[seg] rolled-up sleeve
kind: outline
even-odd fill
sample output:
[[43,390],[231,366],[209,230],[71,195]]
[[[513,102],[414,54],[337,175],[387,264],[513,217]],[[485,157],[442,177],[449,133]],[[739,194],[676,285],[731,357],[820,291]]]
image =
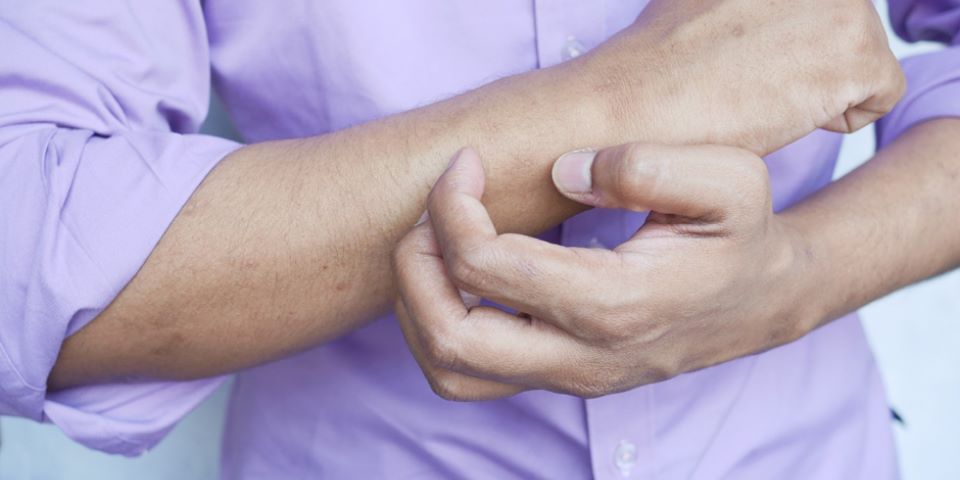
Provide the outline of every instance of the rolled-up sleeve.
[[209,95],[209,64],[206,34],[200,0],[112,0],[106,1],[0,0],[0,413],[56,423],[68,436],[90,447],[113,453],[136,454],[156,444],[175,423],[215,389],[221,380],[101,385],[49,394],[45,383],[64,339],[82,328],[109,304],[138,271],[166,229],[207,173],[238,144],[195,133],[206,112]]
[[928,120],[947,117],[960,117],[960,0],[890,0],[890,15],[893,28],[900,37],[907,41],[932,41],[948,45],[944,49],[908,58],[901,62],[908,82],[907,93],[891,113],[877,123],[878,146],[882,148],[913,126]]

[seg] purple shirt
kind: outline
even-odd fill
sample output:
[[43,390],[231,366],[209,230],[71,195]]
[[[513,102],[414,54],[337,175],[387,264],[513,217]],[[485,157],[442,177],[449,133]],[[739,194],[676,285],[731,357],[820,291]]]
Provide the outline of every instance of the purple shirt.
[[[103,385],[47,394],[44,383],[63,340],[93,319],[134,275],[173,218],[208,171],[238,144],[196,133],[206,114],[211,79],[246,142],[321,134],[436,101],[504,76],[556,64],[579,49],[593,47],[632,22],[644,0],[409,0],[316,0],[98,1],[0,0],[0,413],[53,422],[75,440],[95,449],[134,455],[151,447],[223,380]],[[391,316],[314,350],[237,375],[224,440],[223,474],[225,478],[741,478],[882,479],[898,476],[882,382],[857,317],[850,315],[781,348],[620,394],[589,400],[545,392],[528,392],[509,399],[478,403],[450,403],[431,393]],[[960,114],[960,50],[948,49],[904,62],[911,88],[903,101],[878,127],[881,146],[922,120]],[[777,209],[793,204],[830,182],[841,137],[818,131],[767,158]],[[890,0],[895,29],[905,38],[960,43],[960,0]],[[643,216],[626,212],[594,210],[567,221],[555,234],[566,245],[615,246],[635,230]]]

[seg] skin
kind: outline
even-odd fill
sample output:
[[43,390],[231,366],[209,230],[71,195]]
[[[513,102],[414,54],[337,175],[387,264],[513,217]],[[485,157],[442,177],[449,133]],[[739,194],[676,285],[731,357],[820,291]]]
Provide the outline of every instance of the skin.
[[[709,9],[692,0],[683,2],[657,1],[629,28],[589,54],[556,67],[508,78],[434,105],[329,135],[249,145],[224,158],[197,190],[132,281],[97,318],[65,342],[47,383],[50,390],[102,382],[147,378],[190,379],[220,374],[263,363],[327,342],[388,311],[397,291],[390,269],[391,251],[423,210],[428,192],[452,153],[462,145],[472,145],[484,156],[488,187],[484,192],[484,204],[500,232],[537,233],[588,207],[563,198],[550,183],[550,172],[557,155],[584,145],[605,146],[637,141],[677,144],[724,143],[760,154],[771,152],[819,127],[850,131],[888,111],[903,92],[903,78],[869,1],[819,0],[801,6],[786,0],[771,1],[766,13],[749,0],[722,0]],[[798,38],[818,38],[847,47],[823,52]],[[791,83],[790,96],[778,95],[769,87]],[[787,62],[783,50],[795,53]]]
[[[698,132],[701,143],[736,146],[764,155],[819,128],[842,132],[854,131],[883,116],[901,96],[906,85],[889,47],[878,14],[869,0],[816,0],[799,3],[788,0],[769,0],[760,7],[753,0],[652,0],[634,24],[599,48],[585,61],[601,65],[622,86],[621,111],[617,112],[622,124],[632,125],[634,115],[645,111],[626,109],[633,98],[648,98],[645,108],[655,108],[662,125],[653,136],[631,139],[666,144],[689,144],[688,130]],[[656,79],[635,75],[633,63],[605,63],[618,55],[605,55],[610,50],[644,51],[653,48],[655,55],[643,68],[657,72]],[[851,80],[843,70],[851,69],[863,75]],[[671,119],[682,119],[684,124],[676,123]],[[731,120],[738,123],[730,130]]]
[[[593,206],[655,212],[633,237],[613,250],[562,247],[524,236],[497,232],[480,199],[484,189],[483,168],[475,151],[463,151],[438,181],[429,198],[429,217],[402,240],[394,256],[401,297],[396,311],[407,341],[436,393],[453,401],[499,398],[528,389],[546,389],[588,398],[618,392],[779,346],[899,288],[960,266],[960,224],[955,210],[960,201],[960,119],[942,119],[917,125],[862,167],[790,209],[775,215],[763,160],[745,150],[722,146],[623,145],[591,154],[577,153],[559,160],[553,174],[559,188],[572,199]],[[518,316],[476,303],[476,295],[527,313]],[[564,169],[579,162],[581,178]]]

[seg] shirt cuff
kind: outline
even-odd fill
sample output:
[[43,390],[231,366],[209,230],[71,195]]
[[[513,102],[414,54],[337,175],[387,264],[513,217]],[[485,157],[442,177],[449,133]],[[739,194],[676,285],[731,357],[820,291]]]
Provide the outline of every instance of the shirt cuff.
[[0,414],[12,414],[56,424],[67,436],[86,446],[111,453],[136,455],[155,445],[186,414],[218,387],[222,379],[181,382],[130,383],[87,386],[50,394],[45,388],[47,378],[65,338],[81,329],[101,312],[136,274],[176,216],[211,169],[240,144],[209,136],[176,134],[168,132],[130,132],[105,138],[84,130],[47,128],[24,133],[0,145],[0,204],[15,205],[0,220],[0,263],[4,264],[0,293]]
[[100,385],[73,389],[48,395],[44,403],[44,421],[57,425],[69,438],[90,448],[110,453],[132,456],[140,455],[153,447],[166,436],[176,423],[214,392],[224,380],[224,377],[188,382],[162,382],[135,384]]
[[876,124],[878,150],[883,148],[915,125],[932,119],[951,117],[960,117],[960,47],[952,47],[942,50],[909,58],[901,63],[907,79],[908,89],[905,95],[892,111]]

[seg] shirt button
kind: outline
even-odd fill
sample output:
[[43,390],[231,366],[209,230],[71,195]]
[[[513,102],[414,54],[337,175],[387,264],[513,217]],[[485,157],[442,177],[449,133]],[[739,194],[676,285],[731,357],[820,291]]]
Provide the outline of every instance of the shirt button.
[[564,45],[561,56],[564,61],[576,58],[583,54],[586,50],[583,44],[578,41],[575,37],[571,36],[567,38],[567,39]]
[[637,459],[637,448],[635,444],[625,440],[621,440],[617,446],[614,453],[614,462],[618,470],[623,477],[628,477],[636,463]]

